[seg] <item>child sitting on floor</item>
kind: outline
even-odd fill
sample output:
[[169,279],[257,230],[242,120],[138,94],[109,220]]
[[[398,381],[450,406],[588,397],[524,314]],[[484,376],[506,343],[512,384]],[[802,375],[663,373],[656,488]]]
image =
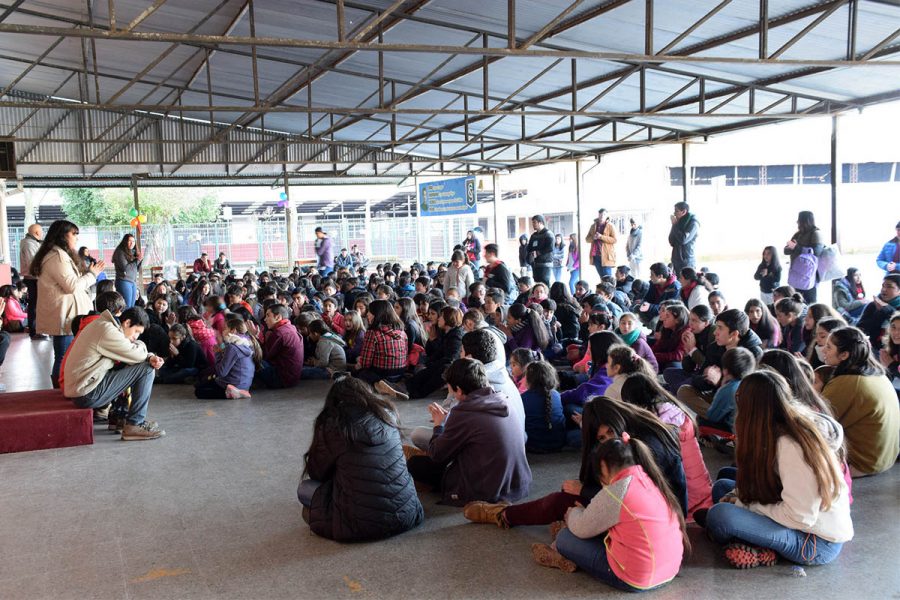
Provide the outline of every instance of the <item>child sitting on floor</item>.
[[698,414],[698,423],[702,426],[733,433],[736,408],[735,395],[742,378],[754,371],[756,367],[756,359],[750,351],[742,347],[736,347],[726,351],[722,358],[722,384],[715,394],[712,402],[703,414]]
[[200,346],[191,336],[187,328],[183,325],[175,323],[169,330],[168,334],[170,342],[169,355],[164,365],[158,372],[157,383],[164,384],[182,384],[187,383],[187,379],[196,377],[208,367],[205,356]]
[[[530,363],[526,369],[525,376],[528,388],[521,396],[525,412],[526,450],[539,453],[556,452],[560,450],[566,445],[567,439],[566,424],[559,392],[556,389],[559,383],[556,371],[550,363],[541,360]],[[573,430],[579,437],[581,431]]]
[[529,389],[525,375],[527,366],[533,362],[542,360],[542,356],[539,352],[531,350],[527,348],[518,348],[511,353],[510,360],[510,366],[509,368],[512,379],[520,393],[524,393]]
[[338,310],[338,303],[336,299],[332,297],[328,297],[323,300],[323,310],[322,319],[327,326],[334,332],[339,335],[343,334],[345,330],[344,323],[344,316]]
[[680,507],[649,450],[642,442],[623,432],[620,438],[603,441],[593,455],[592,460],[598,464],[599,478],[604,493],[597,494],[587,507],[575,506],[566,511],[565,525],[558,533],[552,545],[532,544],[533,559],[543,566],[558,568],[566,572],[573,572],[579,567],[598,579],[619,590],[635,592],[658,588],[672,580],[679,573],[684,553],[691,551]]
[[314,320],[308,326],[309,337],[315,344],[315,355],[308,359],[307,366],[303,366],[302,379],[329,379],[335,371],[347,371],[347,361],[345,351],[346,344],[340,336],[330,330],[327,324],[322,320]]
[[231,399],[250,398],[249,389],[253,381],[255,369],[262,360],[262,351],[257,341],[248,334],[244,321],[239,317],[232,315],[225,320],[224,329],[220,342],[217,346],[214,366],[215,374],[207,377],[198,382],[195,388],[195,396],[200,399]]

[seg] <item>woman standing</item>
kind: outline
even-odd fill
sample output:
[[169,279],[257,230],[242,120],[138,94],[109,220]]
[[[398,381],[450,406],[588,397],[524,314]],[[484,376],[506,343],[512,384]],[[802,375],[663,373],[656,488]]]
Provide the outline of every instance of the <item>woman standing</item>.
[[774,246],[768,246],[763,249],[762,259],[754,275],[754,279],[759,281],[760,291],[760,299],[767,305],[774,304],[773,292],[780,285],[782,270],[779,256],[777,250]]
[[303,518],[317,535],[339,541],[362,541],[386,538],[414,528],[424,521],[424,513],[405,463],[399,429],[399,415],[390,401],[374,393],[364,382],[346,376],[337,381],[328,392],[323,409],[314,422],[313,442],[305,456],[304,478],[298,488],[298,497],[303,507]]
[[61,361],[73,338],[72,321],[76,316],[86,314],[92,310],[92,302],[88,290],[95,284],[97,275],[103,271],[106,263],[99,261],[86,270],[83,262],[76,253],[79,229],[74,223],[60,219],[51,225],[31,265],[31,274],[38,279],[37,333],[53,336],[54,361],[51,373],[51,381],[54,388],[59,388],[59,372]]
[[466,235],[466,237],[461,244],[467,258],[475,270],[479,269],[480,264],[482,245],[480,241],[473,231],[469,230]]
[[577,281],[580,279],[580,250],[576,233],[571,233],[568,249],[568,256],[566,262],[566,267],[569,272],[569,285],[570,293],[575,294]]
[[794,287],[803,297],[806,304],[812,304],[816,302],[818,277],[817,271],[818,259],[824,248],[824,243],[820,230],[815,224],[814,214],[810,211],[800,211],[797,222],[798,230],[785,245],[784,252],[790,256],[790,267],[788,283]]
[[554,238],[553,246],[551,251],[552,259],[553,281],[555,282],[562,281],[562,271],[565,258],[566,247],[561,234],[557,233]]
[[448,267],[443,282],[443,289],[445,293],[451,288],[456,288],[459,292],[461,296],[467,295],[470,286],[474,283],[475,279],[472,269],[466,262],[466,256],[462,251],[457,250],[452,253],[450,265]]
[[125,300],[126,309],[134,306],[137,291],[136,282],[142,265],[143,251],[135,251],[136,241],[134,236],[130,233],[125,234],[113,253],[112,260],[115,267],[115,287]]
[[629,235],[626,245],[626,252],[632,275],[636,278],[640,278],[640,266],[643,258],[642,243],[642,226],[638,225],[634,218],[631,218]]

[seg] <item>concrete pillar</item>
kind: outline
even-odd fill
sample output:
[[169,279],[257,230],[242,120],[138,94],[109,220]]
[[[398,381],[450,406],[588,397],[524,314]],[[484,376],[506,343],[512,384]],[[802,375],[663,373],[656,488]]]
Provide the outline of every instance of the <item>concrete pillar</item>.
[[583,280],[586,274],[585,267],[585,256],[589,256],[590,252],[590,247],[586,248],[582,228],[582,206],[583,184],[583,162],[579,160],[575,162],[576,176],[576,227],[581,268],[581,276]]

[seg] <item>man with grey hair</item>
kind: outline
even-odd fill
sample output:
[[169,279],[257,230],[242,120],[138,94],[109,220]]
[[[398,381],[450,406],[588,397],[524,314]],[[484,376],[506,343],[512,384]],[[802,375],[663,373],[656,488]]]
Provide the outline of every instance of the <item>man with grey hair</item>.
[[36,312],[38,288],[37,279],[31,273],[31,264],[34,257],[41,245],[43,237],[42,225],[35,223],[28,227],[27,234],[20,242],[19,259],[19,270],[26,286],[28,295],[27,316],[31,339],[40,339],[48,337],[36,334]]

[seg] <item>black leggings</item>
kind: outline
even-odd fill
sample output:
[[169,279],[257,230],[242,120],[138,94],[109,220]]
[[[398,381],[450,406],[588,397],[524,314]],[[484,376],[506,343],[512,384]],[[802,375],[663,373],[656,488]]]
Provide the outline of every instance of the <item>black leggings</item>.
[[195,387],[195,397],[199,399],[227,399],[225,388],[218,384],[215,378],[210,379],[204,379],[197,383]]
[[448,463],[438,463],[429,457],[422,455],[410,457],[407,463],[407,467],[411,477],[416,481],[432,486],[434,491],[440,491],[443,475]]

